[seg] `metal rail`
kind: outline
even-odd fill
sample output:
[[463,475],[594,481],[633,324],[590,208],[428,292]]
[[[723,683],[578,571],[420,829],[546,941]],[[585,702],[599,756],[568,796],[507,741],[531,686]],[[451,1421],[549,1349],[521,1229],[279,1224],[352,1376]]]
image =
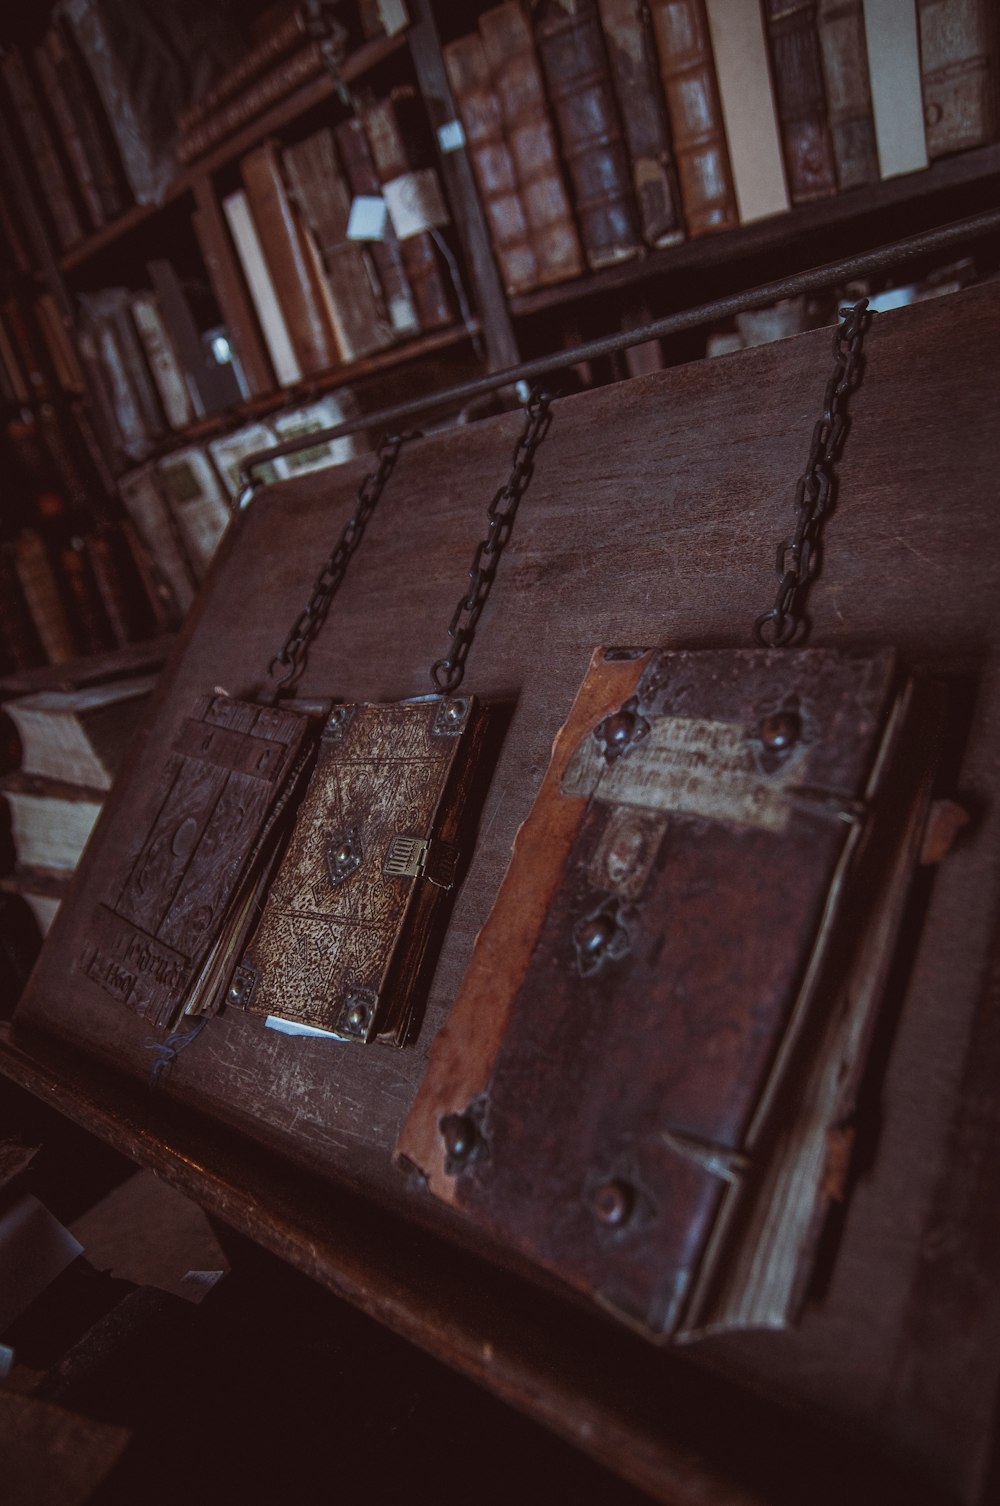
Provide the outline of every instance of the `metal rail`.
[[254,474],[259,467],[290,454],[363,429],[388,431],[435,408],[468,400],[521,382],[531,383],[557,369],[615,353],[642,342],[671,335],[762,306],[889,269],[900,263],[959,246],[1000,230],[1000,209],[986,212],[858,254],[674,313],[627,331],[620,331],[373,412],[283,443],[249,457],[240,470],[240,503],[246,502],[257,484]]

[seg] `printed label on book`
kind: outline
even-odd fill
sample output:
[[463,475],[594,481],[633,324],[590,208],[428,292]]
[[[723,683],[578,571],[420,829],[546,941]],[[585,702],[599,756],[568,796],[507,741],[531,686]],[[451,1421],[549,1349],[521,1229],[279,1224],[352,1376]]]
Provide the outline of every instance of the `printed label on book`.
[[380,196],[359,195],[353,199],[347,225],[346,233],[348,240],[369,241],[384,241],[388,218],[388,210],[384,199]]
[[439,180],[433,167],[406,174],[384,185],[384,198],[389,217],[399,240],[403,241],[428,230],[449,224],[449,215],[442,196]]

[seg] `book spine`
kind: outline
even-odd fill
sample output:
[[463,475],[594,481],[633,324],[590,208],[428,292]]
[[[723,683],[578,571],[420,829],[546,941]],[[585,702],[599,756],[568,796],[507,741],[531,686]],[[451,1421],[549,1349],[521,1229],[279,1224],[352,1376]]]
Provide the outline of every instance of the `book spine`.
[[314,41],[284,60],[213,114],[204,119],[180,139],[177,149],[178,160],[185,164],[192,162],[298,88],[325,73],[326,63],[320,43]]
[[221,313],[251,396],[256,397],[273,392],[275,385],[275,373],[245,279],[241,273],[240,256],[228,231],[224,212],[215,195],[213,184],[195,188],[197,206],[192,217],[192,224]]
[[817,21],[829,120],[838,180],[841,189],[848,189],[878,180],[879,173],[869,78],[868,60],[861,0],[820,0]]
[[129,300],[131,314],[169,426],[175,430],[183,428],[193,420],[194,412],[182,369],[171,345],[154,296],[149,293],[138,293]]
[[733,227],[739,222],[704,0],[648,0],[671,127],[687,230],[692,237]]
[[145,548],[155,572],[166,585],[179,617],[186,613],[194,598],[195,576],[184,550],[176,523],[161,493],[155,466],[149,465],[121,477],[118,486],[118,492],[130,520]]
[[455,41],[444,49],[444,61],[465,133],[466,141],[505,290],[509,295],[526,291],[538,285],[539,269],[531,241],[512,158],[504,136],[499,101],[490,83],[490,71],[483,44],[477,34]]
[[205,349],[182,283],[172,263],[163,259],[149,261],[147,268],[163,323],[184,375],[197,417],[223,410],[238,401],[241,395],[232,367],[219,364],[210,358]]
[[35,529],[23,529],[15,541],[15,567],[22,594],[48,661],[53,664],[69,663],[77,654],[76,644],[44,540]]
[[132,314],[129,296],[123,293],[110,317],[123,364],[126,379],[132,386],[138,406],[141,423],[146,435],[147,448],[164,436],[165,428],[164,415]]
[[[389,98],[375,103],[365,112],[364,123],[375,167],[384,190],[390,189],[416,170],[426,168],[422,124],[418,117],[415,89],[406,86],[394,91]],[[446,267],[429,230],[422,230],[404,236],[397,226],[403,261],[421,328],[430,331],[454,322],[456,311]]]
[[96,228],[105,223],[106,217],[76,114],[71,108],[63,88],[61,78],[45,45],[40,45],[34,52],[35,69],[63,144],[83,204],[92,226]]
[[332,131],[325,127],[283,153],[283,163],[292,194],[304,222],[314,236],[329,286],[333,321],[339,347],[344,360],[353,360],[391,345],[395,336],[386,314],[363,246],[346,238],[351,199],[340,172]]
[[105,611],[88,552],[86,536],[74,535],[62,539],[54,549],[69,608],[73,635],[78,653],[95,654],[115,646],[117,642]]
[[191,106],[178,119],[179,132],[183,137],[256,81],[298,47],[307,35],[307,17],[303,7],[297,6],[291,13],[280,18],[271,33],[249,51]]
[[772,61],[774,83],[790,193],[793,204],[807,203],[837,193],[837,184],[832,141],[828,122],[820,47],[816,24],[816,0],[765,0],[765,16]]
[[239,190],[223,200],[223,209],[247,286],[279,385],[288,386],[300,381],[302,375],[289,330],[263,251],[245,191]]
[[924,169],[928,166],[922,104],[919,46],[916,12],[913,3],[902,4],[897,0],[862,0],[874,124],[880,174],[886,178]]
[[172,513],[196,577],[200,581],[204,576],[229,520],[229,507],[221,484],[207,455],[199,449],[192,447],[169,455],[159,462],[157,471],[166,502]]
[[[124,353],[118,342],[118,332],[110,318],[94,313],[90,322],[94,355],[101,371],[99,385],[112,411],[120,448],[125,458],[134,461],[142,459],[150,447],[150,439],[144,424],[135,389],[130,381]],[[81,353],[86,357],[90,354],[91,346],[85,337],[81,342]]]
[[[397,337],[416,334],[420,327],[398,240],[389,225],[383,240],[370,243],[370,252],[392,327]],[[350,189],[354,196],[379,196],[382,190],[362,122],[354,116],[335,128],[336,142]]]
[[0,305],[7,334],[12,342],[16,355],[16,363],[27,385],[30,400],[39,400],[51,397],[51,384],[37,332],[18,298],[12,297],[7,299]]
[[588,264],[594,271],[635,256],[641,249],[642,241],[638,226],[629,162],[612,86],[595,0],[546,0],[537,13],[536,35],[549,95],[554,110],[563,155],[568,165],[577,219]]
[[269,141],[241,160],[241,172],[250,212],[287,324],[299,366],[306,376],[338,364],[339,354],[324,302],[315,266],[311,258],[297,211],[291,200],[282,174],[280,153],[276,143]]
[[772,86],[763,20],[758,5],[748,5],[745,0],[706,0],[706,9],[740,223],[749,223],[789,209],[790,205],[777,113]]
[[580,275],[584,268],[583,254],[561,168],[555,134],[546,101],[543,81],[531,28],[517,0],[511,0],[480,17],[480,31],[503,115],[504,129],[517,176],[531,240],[539,266],[539,283],[546,286]]
[[107,526],[92,531],[86,536],[85,545],[94,578],[116,645],[123,646],[150,636],[155,626],[150,602],[121,524]]
[[922,92],[927,153],[930,160],[991,142],[997,134],[1000,57],[997,42],[1000,28],[994,0],[917,0],[920,47]]
[[44,116],[24,59],[17,51],[10,51],[2,61],[2,71],[40,182],[42,192],[58,238],[64,249],[82,238],[83,228],[69,185],[69,181],[58,156],[54,140]]
[[46,344],[58,384],[66,392],[77,394],[84,392],[84,379],[73,343],[54,296],[46,291],[35,300],[33,307],[36,323]]
[[56,70],[69,109],[77,125],[94,187],[101,207],[102,223],[113,219],[128,207],[131,197],[116,144],[95,83],[79,53],[71,27],[65,19],[57,19],[46,34],[45,44]]

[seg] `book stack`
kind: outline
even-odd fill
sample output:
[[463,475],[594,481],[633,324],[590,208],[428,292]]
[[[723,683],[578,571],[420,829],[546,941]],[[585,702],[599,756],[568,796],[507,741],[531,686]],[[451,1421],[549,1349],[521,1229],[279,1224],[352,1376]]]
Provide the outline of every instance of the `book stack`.
[[155,682],[151,675],[64,691],[42,691],[5,702],[1,712],[16,733],[20,749],[20,767],[0,779],[0,790],[10,824],[15,868],[4,880],[4,887],[20,893],[32,909],[43,935],[49,928],[99,814]]
[[762,219],[877,180],[919,170],[938,157],[986,144],[997,136],[997,18],[989,0],[725,0],[544,0],[532,7],[509,1],[480,15],[478,31],[449,43],[444,55],[505,286],[511,295],[577,276],[676,242]]

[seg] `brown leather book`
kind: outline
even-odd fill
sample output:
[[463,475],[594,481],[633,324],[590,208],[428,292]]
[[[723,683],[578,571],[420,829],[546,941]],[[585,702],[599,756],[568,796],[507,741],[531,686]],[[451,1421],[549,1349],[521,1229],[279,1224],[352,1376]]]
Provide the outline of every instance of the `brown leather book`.
[[192,214],[192,225],[225,326],[251,396],[256,397],[273,391],[276,384],[274,371],[229,236],[221,209],[212,192],[199,199],[200,206]]
[[110,627],[113,644],[120,646],[139,641],[165,629],[165,623],[157,621],[151,597],[132,551],[129,524],[116,523],[89,530],[83,541],[97,590]]
[[828,118],[819,38],[816,23],[817,0],[765,0],[764,13],[772,65],[772,72],[790,196],[794,205],[808,202],[837,193],[837,181],[832,138]]
[[384,196],[410,200],[415,211],[403,224],[398,216],[392,218],[421,328],[429,331],[453,323],[458,314],[448,266],[429,229],[416,228],[421,224],[435,222],[439,228],[446,217],[428,135],[426,120],[416,89],[407,85],[393,90],[390,96],[369,106],[363,113],[364,126]]
[[704,0],[648,0],[670,123],[687,231],[692,237],[737,226],[738,213],[727,149]]
[[873,118],[862,0],[819,0],[817,21],[829,120],[839,187],[847,189],[879,180],[879,166]]
[[510,0],[480,16],[479,27],[502,114],[505,136],[514,165],[532,245],[539,267],[539,283],[546,286],[580,275],[585,263],[562,171],[553,124],[548,109],[541,72],[531,28],[518,0]]
[[338,344],[344,360],[353,360],[391,345],[395,337],[367,251],[361,243],[348,239],[347,230],[352,198],[341,174],[331,128],[325,127],[283,152],[283,164],[290,188],[302,218],[312,233],[326,272],[332,300],[331,310]]
[[288,192],[282,172],[280,147],[269,141],[241,160],[241,173],[251,212],[289,329],[296,356],[304,374],[313,374],[339,364],[339,353],[320,282],[321,272],[310,252],[300,215]]
[[667,119],[652,41],[645,18],[644,0],[598,0],[606,42],[612,80],[623,123],[643,237],[647,244],[656,248],[674,245],[684,239],[679,193]]
[[481,38],[475,33],[449,44],[444,50],[445,63],[465,134],[468,149],[491,235],[494,250],[506,291],[511,294],[527,291],[540,283],[538,263],[531,240],[511,154],[505,139],[499,99],[492,87],[489,64]]
[[194,125],[180,138],[177,149],[178,160],[185,164],[195,160],[302,85],[322,75],[327,68],[320,41],[313,41],[283,59],[239,93]]
[[[390,224],[383,240],[368,243],[368,248],[381,288],[383,298],[391,324],[397,336],[411,335],[419,331],[419,323],[398,240]],[[381,187],[363,125],[358,118],[352,117],[335,127],[336,143],[347,181],[353,196],[381,196]]]
[[[897,684],[892,653],[861,657],[808,649],[789,654],[764,651],[598,651],[554,748],[549,771],[517,841],[492,913],[479,935],[448,1026],[440,1033],[398,1150],[427,1177],[431,1192],[652,1339],[722,1325],[787,1324],[801,1295],[832,1176],[827,1136],[847,1121],[878,994],[926,816],[935,742],[914,736],[912,687]],[[725,1313],[715,1304],[714,1279],[737,1268],[744,1276]],[[738,1238],[759,1214],[765,1226],[751,1247]],[[847,935],[858,975],[843,966]]]
[[251,85],[302,44],[308,36],[308,26],[305,8],[297,5],[290,13],[275,18],[273,28],[236,63],[230,68],[188,109],[179,116],[178,125],[181,136],[189,134],[194,128]]
[[18,50],[12,49],[4,57],[0,65],[28,153],[39,180],[45,207],[50,217],[60,244],[65,249],[80,240],[84,232],[81,214],[71,187],[71,180],[59,156],[54,138],[42,109],[39,95],[24,58]]
[[927,154],[930,159],[993,142],[1000,126],[1000,17],[994,0],[917,0],[920,41],[921,75]]
[[642,246],[628,154],[611,79],[596,0],[543,0],[536,13],[535,30],[545,79],[573,189],[574,207],[588,264],[594,271],[637,255]]

